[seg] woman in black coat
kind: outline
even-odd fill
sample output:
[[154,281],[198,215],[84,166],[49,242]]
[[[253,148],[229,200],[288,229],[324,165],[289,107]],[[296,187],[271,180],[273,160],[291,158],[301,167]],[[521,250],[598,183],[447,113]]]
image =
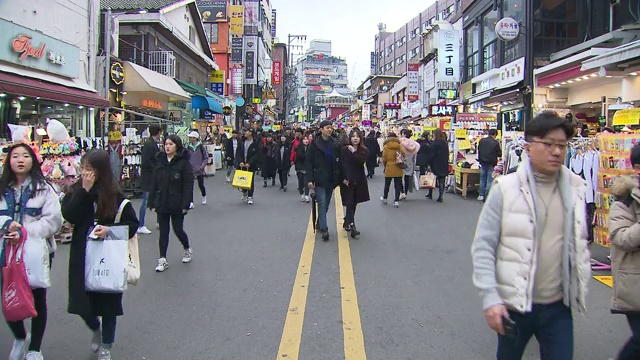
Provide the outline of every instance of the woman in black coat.
[[[434,135],[435,139],[430,147],[430,158],[429,165],[433,173],[437,178],[437,184],[439,192],[439,196],[437,202],[443,202],[443,197],[446,180],[446,178],[449,174],[449,147],[447,141],[447,135],[440,129],[436,129]],[[432,190],[430,190],[426,197],[432,200]]]
[[291,144],[288,140],[284,133],[279,140],[281,141],[276,144],[275,153],[275,166],[277,170],[280,184],[280,190],[286,192],[287,190],[288,175],[291,167]]
[[189,160],[188,153],[183,147],[181,139],[175,135],[169,135],[165,141],[164,148],[165,152],[159,154],[148,208],[155,209],[159,226],[159,245],[160,257],[155,271],[160,272],[165,271],[169,265],[166,259],[169,241],[170,221],[174,232],[183,246],[184,251],[182,261],[184,263],[190,263],[192,259],[192,251],[189,244],[188,236],[184,230],[184,218],[188,211],[190,204],[193,200],[193,189],[194,177],[192,167]]
[[370,199],[367,178],[365,174],[364,164],[367,160],[368,150],[363,144],[363,133],[358,129],[353,129],[350,134],[349,139],[349,143],[341,149],[341,174],[342,180],[340,187],[342,202],[346,208],[345,221],[343,227],[345,230],[350,232],[353,238],[360,234],[355,225],[355,215],[357,204],[369,201]]
[[368,155],[366,161],[367,177],[372,178],[375,174],[375,169],[378,165],[378,156],[380,153],[380,146],[377,140],[375,131],[371,130],[365,139],[364,144],[368,151]]
[[430,156],[429,149],[430,151],[431,142],[429,138],[429,134],[426,130],[423,134],[421,139],[419,140],[420,148],[417,155],[416,164],[419,167],[420,175],[425,175],[429,164]]
[[306,202],[310,202],[308,185],[306,181],[306,174],[305,163],[310,142],[308,136],[304,136],[302,140],[296,149],[295,166],[298,182],[298,190],[301,197],[301,201]]
[[264,144],[262,148],[262,154],[261,158],[262,162],[261,174],[264,180],[263,187],[267,187],[268,178],[272,180],[272,186],[275,186],[275,178],[277,170],[276,165],[276,156],[277,144],[273,140],[273,134],[267,133]]
[[[100,355],[110,359],[110,350],[115,339],[116,323],[116,317],[123,315],[122,299],[123,293],[99,293],[85,290],[85,261],[87,236],[94,224],[98,224],[94,233],[100,238],[104,238],[109,230],[107,226],[114,223],[117,211],[124,198],[115,179],[111,170],[109,154],[100,148],[88,152],[82,159],[82,178],[72,186],[71,192],[64,197],[62,203],[62,214],[65,219],[74,225],[70,250],[68,279],[69,295],[68,312],[80,316],[94,333],[91,346],[94,351],[100,350]],[[138,227],[138,220],[131,204],[127,203],[124,207],[119,225],[128,225],[130,239],[135,235]],[[102,324],[97,317],[102,316]]]

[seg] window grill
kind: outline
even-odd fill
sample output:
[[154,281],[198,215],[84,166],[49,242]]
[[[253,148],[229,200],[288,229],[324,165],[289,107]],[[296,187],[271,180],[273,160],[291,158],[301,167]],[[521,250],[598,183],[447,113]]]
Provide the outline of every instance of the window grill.
[[157,72],[166,76],[175,77],[176,67],[176,58],[173,53],[173,51],[149,51],[149,69]]

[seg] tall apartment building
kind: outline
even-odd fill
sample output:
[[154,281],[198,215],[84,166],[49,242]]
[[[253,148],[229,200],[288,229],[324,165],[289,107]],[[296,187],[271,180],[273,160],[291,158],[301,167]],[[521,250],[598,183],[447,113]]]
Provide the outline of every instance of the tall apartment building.
[[421,40],[421,34],[424,32],[437,21],[446,20],[454,14],[456,7],[460,0],[439,0],[394,32],[390,32],[386,31],[386,25],[382,24],[378,25],[379,32],[375,37],[375,50],[372,59],[372,75],[401,76],[407,71],[407,64],[410,62],[419,62],[424,55],[423,44]]
[[332,55],[332,45],[330,40],[312,40],[305,56],[298,60],[296,67],[296,72],[299,86],[298,91],[298,105],[306,107],[314,104],[317,95],[331,93],[334,89],[340,93],[344,93],[348,91],[348,67],[346,59]]

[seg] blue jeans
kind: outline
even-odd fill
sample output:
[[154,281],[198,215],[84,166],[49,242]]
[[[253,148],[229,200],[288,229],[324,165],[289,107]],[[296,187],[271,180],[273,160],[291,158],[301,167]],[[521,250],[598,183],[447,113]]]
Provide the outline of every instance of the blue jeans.
[[618,355],[618,360],[629,360],[636,359],[640,358],[640,315],[636,314],[627,314],[627,318],[632,334],[630,338],[623,347]]
[[531,312],[523,314],[509,311],[510,318],[516,323],[517,337],[513,338],[498,335],[498,341],[497,360],[520,360],[531,337],[535,335],[538,342],[541,360],[572,360],[574,347],[572,314],[571,309],[565,306],[562,301],[549,304],[534,304]]
[[489,191],[493,180],[492,176],[494,169],[494,165],[482,165],[481,169],[480,178],[480,185],[479,196],[486,197]]
[[139,227],[141,227],[145,226],[146,209],[147,207],[149,192],[143,192],[142,195],[142,201],[139,212]]
[[328,232],[327,218],[327,214],[329,206],[333,192],[333,188],[316,187],[315,191],[316,195],[316,199],[318,204],[318,230],[321,232]]

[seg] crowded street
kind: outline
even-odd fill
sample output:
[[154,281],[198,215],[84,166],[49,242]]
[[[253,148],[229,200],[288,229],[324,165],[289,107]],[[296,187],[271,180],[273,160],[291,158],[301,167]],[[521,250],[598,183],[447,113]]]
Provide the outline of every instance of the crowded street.
[[[274,187],[256,189],[254,206],[250,207],[240,201],[240,192],[225,183],[224,175],[207,178],[209,205],[199,205],[199,195],[194,195],[197,206],[187,215],[185,227],[191,238],[194,254],[192,264],[180,264],[181,247],[172,233],[168,256],[171,266],[163,273],[154,272],[157,256],[157,232],[154,225],[155,215],[148,214],[146,224],[154,233],[139,236],[142,276],[138,285],[129,287],[124,296],[125,316],[120,319],[114,358],[132,360],[218,359],[231,360],[301,359],[305,360],[350,359],[470,360],[495,359],[496,335],[486,324],[477,292],[471,281],[470,247],[481,203],[474,199],[464,200],[459,195],[447,194],[442,205],[424,198],[423,191],[414,192],[396,209],[377,200],[382,191],[382,177],[376,176],[370,183],[372,200],[358,208],[360,237],[348,240],[344,229],[336,236],[336,225],[342,226],[332,199],[328,218],[331,241],[324,242],[314,236],[310,227],[310,205],[301,202],[295,191],[283,193]],[[46,359],[85,360],[94,356],[89,347],[91,336],[80,319],[66,313],[68,245],[59,245],[52,267],[52,285],[48,293],[49,323],[43,346]],[[594,279],[590,284],[586,316],[575,314],[575,360],[608,360],[626,340],[628,329],[622,318],[609,313],[611,289]],[[13,338],[7,327],[0,327],[0,358],[6,358]],[[523,359],[538,359],[537,344],[532,340]],[[292,312],[305,315],[303,319],[286,318]],[[353,270],[355,285],[346,277]],[[287,338],[300,346],[282,344]],[[359,319],[347,325],[342,321]],[[302,287],[295,290],[294,282]],[[307,288],[306,296],[299,294]]]

